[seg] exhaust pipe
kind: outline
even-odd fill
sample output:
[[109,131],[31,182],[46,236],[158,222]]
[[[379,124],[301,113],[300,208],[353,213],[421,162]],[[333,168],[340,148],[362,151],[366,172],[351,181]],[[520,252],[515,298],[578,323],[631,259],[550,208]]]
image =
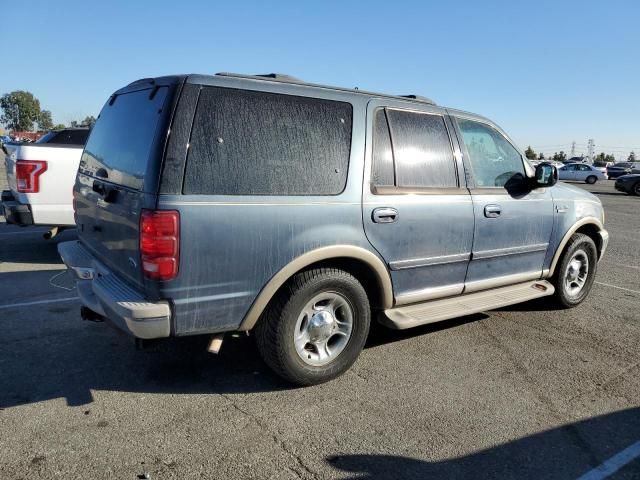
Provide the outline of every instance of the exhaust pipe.
[[212,336],[208,345],[207,351],[214,354],[218,354],[221,348],[224,337],[224,333],[220,333]]
[[52,227],[49,231],[43,234],[43,239],[48,240],[52,239],[56,236],[62,231],[62,228],[56,227]]

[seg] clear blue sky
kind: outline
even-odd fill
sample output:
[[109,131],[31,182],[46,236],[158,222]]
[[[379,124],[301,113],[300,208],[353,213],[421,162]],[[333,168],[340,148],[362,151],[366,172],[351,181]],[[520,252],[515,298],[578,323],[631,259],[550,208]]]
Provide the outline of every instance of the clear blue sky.
[[548,153],[564,148],[574,139],[581,146],[594,137],[598,150],[622,149],[617,158],[632,147],[640,152],[640,0],[518,2],[514,1],[319,2],[291,1],[274,2],[104,1],[22,1],[3,4],[1,37],[4,50],[0,94],[16,89],[31,90],[60,123],[97,114],[110,92],[137,78],[175,73],[214,73],[220,71],[248,73],[283,72],[314,82],[400,94],[415,93],[431,97],[439,104],[484,114],[499,123],[523,148],[529,144]]

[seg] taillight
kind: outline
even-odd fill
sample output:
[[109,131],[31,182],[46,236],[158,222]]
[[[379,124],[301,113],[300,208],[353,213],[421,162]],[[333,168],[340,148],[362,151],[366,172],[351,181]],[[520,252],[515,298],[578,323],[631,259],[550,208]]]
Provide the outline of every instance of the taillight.
[[140,250],[143,271],[146,277],[157,280],[171,280],[177,276],[179,261],[179,212],[171,210],[142,210],[140,220]]
[[47,161],[25,160],[17,160],[16,165],[16,173],[17,191],[21,193],[35,193],[39,192],[39,178],[47,169]]

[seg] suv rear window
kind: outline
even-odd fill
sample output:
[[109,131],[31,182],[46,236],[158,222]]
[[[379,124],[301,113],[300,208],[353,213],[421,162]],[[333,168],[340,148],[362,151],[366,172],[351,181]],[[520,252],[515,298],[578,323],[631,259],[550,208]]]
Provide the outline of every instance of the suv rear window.
[[93,177],[99,169],[104,169],[108,181],[136,189],[142,189],[144,176],[151,153],[159,119],[168,93],[168,87],[162,87],[155,89],[146,89],[118,95],[104,106],[94,126],[81,158],[80,171]]
[[201,93],[194,121],[183,187],[184,194],[255,195],[337,195],[345,189],[351,142],[352,118],[352,106],[348,103],[321,99],[215,87],[204,87]]

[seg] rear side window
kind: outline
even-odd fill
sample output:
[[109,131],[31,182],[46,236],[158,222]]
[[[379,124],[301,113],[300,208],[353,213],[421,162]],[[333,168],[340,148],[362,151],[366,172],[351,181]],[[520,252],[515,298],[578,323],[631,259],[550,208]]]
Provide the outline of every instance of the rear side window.
[[441,115],[391,109],[387,109],[386,113],[389,121],[395,166],[396,183],[398,187],[422,187],[449,188],[458,186],[455,160],[451,143],[444,119]]
[[169,87],[161,87],[156,89],[146,89],[118,95],[104,106],[94,126],[81,158],[80,169],[83,173],[94,176],[99,169],[103,170],[101,177],[105,174],[108,181],[136,189],[142,189],[143,179],[152,150],[159,120],[163,110]]
[[352,106],[347,103],[320,99],[214,87],[207,87],[202,90],[195,116],[185,174],[183,190],[185,194],[256,195],[337,195],[345,189],[351,142],[352,118]]

